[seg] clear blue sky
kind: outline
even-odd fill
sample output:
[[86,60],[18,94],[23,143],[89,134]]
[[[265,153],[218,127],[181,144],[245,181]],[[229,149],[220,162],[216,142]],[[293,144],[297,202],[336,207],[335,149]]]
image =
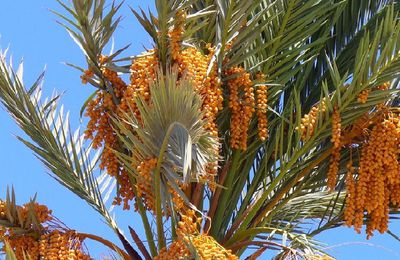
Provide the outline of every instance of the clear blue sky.
[[[49,9],[61,10],[55,0],[2,0],[0,11],[0,45],[2,49],[9,47],[16,62],[24,58],[25,68],[24,79],[28,87],[46,66],[45,93],[50,95],[54,89],[60,92],[65,91],[62,101],[67,109],[71,111],[71,120],[74,127],[79,126],[79,110],[81,105],[93,89],[88,86],[83,86],[79,80],[80,73],[62,64],[62,62],[68,62],[84,66],[83,55],[64,30],[56,22],[56,17],[50,13]],[[46,173],[45,169],[27,148],[17,141],[13,135],[22,134],[2,108],[0,114],[0,163],[1,167],[0,188],[0,197],[4,198],[7,185],[13,185],[17,193],[18,202],[24,203],[37,192],[39,202],[48,205],[53,211],[55,215],[71,228],[82,232],[93,233],[111,240],[117,242],[113,233],[102,221],[98,214],[73,194],[63,188]],[[400,243],[388,235],[377,235],[368,241],[361,235],[355,235],[352,229],[340,228],[323,233],[318,238],[332,248],[329,252],[339,259],[400,259]],[[115,42],[117,47],[122,47],[131,42],[130,54],[138,54],[143,50],[143,46],[150,46],[150,39],[132,16],[126,4],[120,13],[125,17],[117,31]],[[122,228],[130,224],[142,235],[141,224],[137,214],[133,212],[123,212],[116,210],[117,221]],[[95,243],[87,243],[95,260],[107,253],[107,249]],[[154,1],[146,0],[125,1],[134,8],[152,6]],[[391,224],[391,230],[396,233],[400,233],[400,221]]]

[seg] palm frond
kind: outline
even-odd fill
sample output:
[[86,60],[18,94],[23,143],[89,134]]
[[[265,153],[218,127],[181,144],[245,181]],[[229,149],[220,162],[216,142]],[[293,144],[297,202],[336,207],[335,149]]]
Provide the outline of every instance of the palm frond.
[[95,176],[96,165],[99,153],[91,158],[92,152],[90,146],[85,143],[78,130],[73,133],[70,130],[68,115],[63,112],[63,107],[58,108],[57,102],[59,97],[57,95],[49,100],[41,101],[41,85],[43,76],[42,74],[29,90],[26,90],[22,82],[22,78],[15,73],[7,63],[4,54],[2,52],[0,67],[0,98],[1,102],[19,126],[27,135],[32,140],[30,141],[22,137],[16,137],[22,142],[31,149],[52,174],[50,175],[54,178],[62,185],[84,200],[105,218],[107,222],[111,227],[116,228],[116,223],[110,215],[106,207],[106,202],[103,197],[101,191],[106,194],[112,187],[111,182],[104,182],[102,187],[99,186]]
[[246,66],[249,70],[255,70],[263,72],[269,81],[284,84],[288,82],[310,59],[318,53],[320,44],[327,40],[327,34],[321,35],[315,43],[309,40],[322,26],[330,27],[336,14],[342,7],[342,2],[334,3],[331,1],[313,1],[291,0],[289,1],[260,1],[259,6],[253,9],[252,15],[243,28],[239,29],[237,37],[233,42],[233,47],[229,56],[229,61],[226,65],[227,67],[242,64]]
[[[106,9],[106,0],[100,0],[89,1],[73,0],[70,6],[61,0],[56,1],[66,10],[70,17],[55,11],[51,11],[58,16],[64,22],[59,22],[67,31],[76,44],[80,47],[86,58],[88,68],[94,73],[96,77],[91,78],[87,81],[97,88],[106,90],[113,95],[114,99],[116,98],[111,85],[104,77],[101,68],[100,59],[104,53],[104,49],[107,45],[121,20],[121,17],[116,17],[117,13],[121,6],[122,2],[118,4],[112,3],[110,7]],[[109,64],[118,55],[129,46],[126,46],[109,55]],[[67,64],[82,71],[85,70],[75,65]],[[118,70],[124,70],[123,68],[117,67]]]
[[105,5],[107,3],[103,0],[87,1],[73,0],[70,7],[61,0],[56,0],[72,17],[70,18],[60,13],[52,11],[66,23],[60,23],[68,32],[70,35],[82,50],[86,57],[89,65],[96,66],[98,63],[98,59],[103,52],[103,50],[110,40],[122,17],[115,18],[115,16],[121,6],[121,3],[116,5],[113,3],[107,13]]
[[[361,39],[367,30],[372,37],[375,34],[376,24],[381,22],[385,18],[388,9],[394,8],[397,13],[400,7],[398,3],[391,4],[392,1],[346,1],[345,6],[342,11],[330,33],[330,38],[325,42],[324,53],[321,52],[312,65],[313,69],[306,73],[307,81],[304,87],[304,93],[309,92],[316,84],[320,84],[325,79],[330,79],[325,55],[329,55],[329,59],[335,59],[340,73],[344,74],[352,69],[353,64],[350,62],[354,60]],[[316,95],[309,96],[308,105],[315,101]]]
[[[140,114],[140,121],[131,113],[126,113],[122,119],[115,119],[114,122],[126,149],[131,152],[130,158],[120,156],[129,169],[131,165],[138,165],[143,161],[149,158],[158,158],[161,149],[166,143],[165,157],[161,158],[163,174],[167,175],[177,183],[186,185],[192,182],[205,181],[202,175],[206,170],[206,165],[211,162],[216,162],[218,158],[215,151],[218,147],[218,141],[207,132],[204,127],[206,123],[201,112],[201,99],[194,91],[189,81],[183,80],[177,81],[177,75],[173,73],[163,74],[159,72],[158,80],[151,85],[150,90],[152,94],[150,103],[143,100],[138,100],[138,106]],[[136,170],[133,166],[131,172],[136,175]],[[167,192],[167,186],[163,189]]]
[[[364,89],[368,89],[398,77],[398,61],[400,53],[398,47],[399,22],[394,17],[393,8],[388,8],[385,17],[377,26],[376,32],[373,36],[367,33],[360,42],[354,64],[354,73],[341,75],[335,62],[328,62],[332,85],[330,89],[327,82],[323,82],[321,99],[325,97],[327,112],[321,115],[316,132],[305,143],[301,139],[295,126],[300,124],[302,109],[300,91],[290,90],[292,97],[282,104],[284,119],[272,119],[270,123],[271,135],[270,142],[266,143],[255,163],[254,175],[242,184],[237,181],[234,190],[241,190],[246,187],[243,195],[237,198],[243,198],[239,203],[240,207],[233,216],[232,225],[228,231],[228,238],[232,230],[245,230],[252,226],[263,225],[270,219],[276,219],[271,214],[278,212],[281,208],[292,200],[296,201],[296,197],[312,188],[313,193],[324,190],[325,185],[328,160],[330,155],[331,117],[333,106],[337,105],[340,109],[343,128],[347,127],[363,114],[374,109],[377,104],[394,99],[397,90],[379,91],[372,91],[370,97],[366,103],[361,105],[357,100],[357,95]],[[332,215],[337,217],[343,204],[343,194],[338,199],[334,199],[327,205],[335,211]],[[325,214],[318,216],[329,220],[330,213],[318,212]],[[342,162],[340,172],[342,176],[346,162]],[[300,211],[296,211],[300,220],[305,217]],[[233,199],[230,205],[236,206],[238,201]],[[349,149],[344,149],[342,153],[349,154]],[[242,228],[238,228],[237,223],[243,223]],[[295,124],[286,122],[290,122],[297,121]],[[250,219],[258,219],[254,222]],[[289,139],[284,137],[289,135]]]

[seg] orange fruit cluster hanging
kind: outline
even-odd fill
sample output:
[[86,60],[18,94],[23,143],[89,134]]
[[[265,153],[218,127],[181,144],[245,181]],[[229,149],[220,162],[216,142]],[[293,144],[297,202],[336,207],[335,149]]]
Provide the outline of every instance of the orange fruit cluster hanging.
[[306,140],[314,134],[315,128],[318,123],[319,117],[322,114],[326,111],[326,100],[324,97],[321,102],[313,107],[309,113],[303,116],[301,120],[300,127],[296,127],[296,130],[300,131],[302,140]]
[[345,221],[348,226],[352,226],[360,233],[365,217],[367,221],[367,227],[366,232],[368,237],[372,236],[375,229],[382,233],[387,230],[388,224],[390,205],[397,207],[400,205],[400,168],[398,159],[400,154],[400,123],[399,116],[395,114],[389,113],[382,121],[377,123],[373,128],[367,140],[363,145],[361,151],[361,155],[358,170],[358,178],[355,184],[355,189],[351,186],[351,180],[346,181],[350,183],[350,185],[347,191],[348,196],[346,201],[345,216]]
[[[0,200],[0,219],[6,219],[6,204],[5,202]],[[4,236],[6,233],[6,229],[1,226],[0,227],[0,238],[4,237]]]
[[136,116],[140,119],[140,116],[136,106],[136,98],[140,98],[149,103],[150,97],[150,84],[157,80],[157,71],[159,64],[155,51],[150,51],[142,54],[142,56],[134,59],[130,68],[130,83],[125,91],[124,91],[120,106],[119,105],[120,111],[127,112],[131,109],[133,110]]
[[223,98],[220,78],[218,76],[216,62],[210,63],[216,50],[208,44],[207,46],[208,54],[206,55],[200,52],[197,48],[191,47],[183,49],[182,46],[181,39],[184,32],[184,23],[186,20],[186,13],[183,11],[179,11],[176,15],[175,23],[173,28],[169,33],[171,56],[174,65],[178,67],[179,73],[181,78],[184,77],[192,82],[195,90],[203,99],[202,110],[207,123],[205,127],[213,137],[218,137],[218,129],[216,121],[217,114],[223,107]]
[[[150,84],[155,81],[157,77],[156,72],[159,65],[157,57],[153,51],[143,53],[141,57],[134,59],[130,68],[130,83],[122,92],[120,102],[117,107],[116,113],[121,116],[125,113],[132,111],[137,119],[140,121],[140,114],[136,104],[136,99],[139,98],[146,102],[150,102]],[[117,202],[120,202],[121,198],[124,200],[124,209],[130,209],[129,203],[134,197],[134,192],[128,174],[124,168],[120,166],[120,178],[116,180],[120,186]],[[153,183],[150,178],[150,172],[143,171],[144,175],[137,179],[138,185],[142,187],[142,191],[150,192]],[[150,209],[154,209],[154,198],[153,200],[154,192],[142,197],[145,201],[145,205]],[[147,165],[152,162],[142,162]],[[135,206],[137,208],[136,203]]]
[[179,238],[183,239],[188,235],[195,235],[199,234],[199,228],[202,221],[202,218],[197,217],[195,211],[190,209],[188,209],[180,212],[181,219],[178,223],[178,226],[176,232]]
[[[261,141],[265,141],[267,139],[268,135],[268,131],[267,126],[268,122],[267,115],[267,104],[268,98],[267,94],[268,86],[266,85],[260,85],[257,87],[256,94],[257,111],[258,127],[258,133],[261,140]],[[262,75],[258,75],[258,78],[264,80],[264,76]]]
[[357,99],[359,103],[363,104],[366,103],[370,92],[370,89],[368,89],[361,91],[360,94],[359,94]]
[[328,176],[327,186],[331,191],[335,188],[339,169],[341,145],[341,121],[339,109],[335,106],[334,111],[332,117],[332,136],[331,141],[333,144],[333,148],[331,156],[330,163],[327,176]]
[[91,78],[95,75],[94,74],[92,70],[88,69],[89,70],[85,70],[83,74],[83,75],[80,76],[81,80],[83,84],[87,84],[90,79]]
[[[41,251],[40,253],[39,243],[33,236],[23,235],[21,236],[7,237],[3,239],[10,245],[10,247],[13,251],[16,257],[16,259],[26,259],[23,257],[27,255],[32,259],[40,259]],[[5,248],[3,248],[4,253],[5,252]]]
[[181,76],[186,78],[192,82],[195,90],[202,98],[202,110],[207,123],[205,127],[213,137],[218,137],[218,129],[216,121],[218,112],[223,109],[223,99],[221,82],[217,74],[216,64],[211,64],[211,70],[208,75],[207,73],[214,51],[210,46],[208,55],[204,55],[196,48],[191,47],[182,50],[176,62],[179,68],[179,72]]
[[[143,54],[144,56],[137,58],[133,63],[131,67],[131,84],[127,85],[117,73],[109,69],[105,66],[101,67],[102,75],[109,84],[111,88],[112,94],[106,90],[102,90],[98,92],[96,97],[88,103],[85,115],[89,117],[89,121],[85,133],[85,138],[93,140],[93,147],[96,148],[104,147],[101,157],[100,169],[106,169],[109,175],[116,177],[119,185],[118,193],[114,203],[119,205],[123,199],[124,205],[124,209],[130,209],[129,203],[134,197],[134,192],[127,172],[120,164],[116,155],[112,150],[118,150],[119,146],[116,134],[111,124],[110,116],[133,110],[136,116],[139,117],[134,98],[141,97],[147,100],[149,99],[149,85],[151,81],[155,79],[156,60],[154,55]],[[105,65],[108,57],[102,56],[99,59],[101,65]]]
[[18,207],[19,209],[19,213],[23,221],[24,220],[25,221],[29,216],[28,217],[29,212],[29,208],[33,208],[34,213],[39,223],[44,223],[53,219],[52,214],[51,216],[52,211],[48,209],[48,207],[47,206],[36,203],[27,203],[22,206],[23,207]]
[[176,260],[188,258],[191,259],[195,256],[191,252],[187,243],[195,250],[198,257],[203,260],[212,259],[217,259],[238,260],[239,258],[230,251],[221,246],[213,237],[203,234],[192,236],[187,238],[189,242],[186,243],[181,240],[174,241],[168,248],[164,248],[160,251],[159,255],[154,258],[156,260]]
[[[371,89],[366,89],[362,91],[359,94],[357,99],[359,103],[363,104],[367,102],[368,97],[371,91]],[[377,86],[372,89],[374,90],[386,90],[390,87],[390,83],[388,82],[385,83]]]
[[154,260],[178,260],[188,258],[192,255],[191,254],[185,243],[181,240],[178,240],[171,243],[168,248],[166,247],[162,248],[157,256],[154,257]]
[[40,237],[39,246],[40,257],[41,256],[47,259],[84,259],[92,259],[82,251],[82,244],[80,240],[75,237],[74,231],[69,231],[63,232],[55,230],[47,234],[44,234]]
[[[202,110],[207,123],[205,127],[213,137],[218,137],[218,129],[216,121],[217,114],[223,107],[223,97],[222,93],[221,82],[218,76],[216,64],[215,62],[211,63],[215,50],[209,43],[206,47],[208,54],[206,55],[201,52],[196,48],[192,47],[182,49],[182,37],[184,33],[184,23],[186,20],[186,13],[183,11],[179,11],[176,15],[175,23],[173,28],[169,33],[169,41],[173,65],[178,67],[180,78],[184,77],[192,82],[195,90],[203,99]],[[218,155],[218,147],[216,152]]]
[[147,209],[155,212],[155,201],[154,184],[153,186],[154,180],[154,176],[153,171],[156,167],[157,163],[157,158],[152,158],[141,162],[137,168],[137,172],[140,177],[137,180],[136,186],[137,190],[137,196],[142,199],[146,208]]
[[[55,229],[51,231],[49,229],[55,227],[49,223],[53,220],[51,212],[45,205],[41,205],[37,203],[28,203],[22,206],[16,206],[16,210],[18,211],[18,220],[19,224],[26,223],[30,218],[32,213],[38,222],[29,226],[24,225],[25,233],[15,232],[13,227],[0,227],[0,241],[4,241],[8,243],[16,256],[17,259],[25,259],[24,255],[32,259],[91,259],[88,255],[83,252],[81,241],[75,237],[75,233],[72,231],[59,231]],[[8,221],[6,212],[7,206],[6,202],[0,201],[0,219],[4,221]],[[36,229],[36,225],[40,225],[40,229]],[[1,249],[5,252],[5,246]]]
[[[191,47],[182,50],[174,62],[178,67],[180,78],[187,78],[193,85],[195,90],[202,98],[202,109],[205,122],[205,128],[213,137],[217,138],[219,137],[217,122],[217,115],[223,108],[222,84],[218,76],[217,69],[215,62],[211,64],[211,61],[214,54],[214,50],[211,46],[207,46],[208,51],[207,55],[202,54],[198,49]],[[210,162],[206,167],[206,171],[205,178],[209,184],[211,191],[215,188],[214,181],[217,171],[217,163]],[[215,152],[216,158],[219,154],[219,147],[215,146]]]
[[73,232],[71,231],[63,232],[56,230],[49,233],[41,235],[39,239],[37,239],[32,235],[27,234],[23,235],[19,235],[7,236],[4,240],[8,243],[15,254],[17,259],[25,259],[24,256],[27,256],[31,259],[74,259],[78,260],[83,259],[91,259],[90,256],[83,252],[81,241],[73,236]]
[[232,149],[237,149],[246,150],[247,148],[248,131],[252,117],[255,111],[255,100],[253,83],[248,72],[243,68],[238,67],[236,68],[231,68],[225,72],[226,77],[232,77],[226,82],[229,90],[229,108],[231,109],[232,113],[230,125],[231,138],[230,142]]
[[391,84],[390,82],[386,82],[382,84],[377,86],[376,89],[379,90],[388,90]]
[[168,246],[170,247],[165,247],[160,250],[159,255],[154,258],[156,260],[182,259],[182,258],[191,256],[191,253],[187,246],[185,238],[187,234],[199,234],[198,224],[201,222],[201,219],[198,219],[194,211],[189,209],[184,209],[178,212],[181,218],[182,219],[178,222],[176,230],[177,239]]
[[170,48],[171,55],[173,60],[178,60],[179,58],[180,53],[182,36],[184,32],[184,23],[186,20],[186,14],[183,10],[179,10],[176,14],[174,21],[175,23],[173,27],[169,32],[168,34],[170,42]]
[[356,191],[356,186],[354,176],[355,172],[355,168],[352,164],[352,161],[349,161],[347,165],[347,170],[345,182],[346,188],[346,192],[347,194],[345,202],[346,209],[344,212],[344,217],[345,223],[348,227],[352,226],[352,221],[353,221],[356,204],[355,205],[356,199],[355,201]]
[[86,116],[90,117],[85,133],[85,137],[93,140],[93,147],[96,149],[104,145],[104,149],[101,155],[100,169],[104,170],[105,169],[109,175],[116,177],[120,186],[116,200],[115,198],[115,203],[120,204],[121,202],[121,197],[124,198],[124,208],[128,209],[129,207],[128,201],[133,199],[133,192],[130,183],[129,177],[126,171],[122,169],[117,157],[112,150],[118,150],[118,143],[116,134],[112,126],[110,116],[116,108],[112,100],[112,96],[104,91],[100,91],[95,99],[89,102],[86,112]]
[[181,221],[178,222],[177,233],[178,238],[168,247],[161,248],[159,255],[154,258],[156,260],[175,260],[193,257],[192,250],[195,250],[200,259],[226,259],[235,260],[240,259],[230,251],[221,246],[214,238],[205,234],[201,234],[199,231],[199,227],[202,219],[197,217],[193,210],[186,210],[185,214],[181,214]]
[[[44,223],[53,219],[51,210],[49,210],[47,206],[39,204],[35,202],[36,203],[27,203],[21,206],[16,206],[16,210],[18,211],[18,216],[20,221],[24,223],[25,223],[30,216],[29,215],[30,210],[33,210],[33,212],[36,218],[39,223],[37,224],[41,224]],[[7,219],[7,203],[4,201],[0,200],[0,219]]]

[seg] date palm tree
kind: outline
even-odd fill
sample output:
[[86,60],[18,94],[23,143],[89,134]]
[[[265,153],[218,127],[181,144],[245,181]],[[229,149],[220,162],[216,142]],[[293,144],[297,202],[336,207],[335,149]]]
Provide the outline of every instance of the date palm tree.
[[[258,0],[250,1],[228,0],[155,0],[155,11],[132,11],[133,15],[153,39],[153,48],[141,54],[126,54],[128,46],[104,55],[121,19],[118,14],[121,5],[103,0],[72,0],[68,3],[58,0],[64,11],[55,13],[64,27],[83,52],[87,65],[70,65],[82,72],[82,82],[94,86],[94,92],[82,108],[82,115],[90,118],[85,132],[71,131],[67,115],[58,103],[58,95],[46,100],[41,99],[42,74],[34,85],[27,89],[22,82],[22,65],[14,71],[5,51],[1,54],[0,75],[0,101],[27,136],[18,138],[33,151],[60,184],[84,200],[99,213],[121,241],[123,250],[103,238],[87,234],[77,234],[82,239],[94,239],[103,243],[124,259],[193,259],[235,259],[239,257],[258,258],[267,250],[276,250],[276,259],[297,257],[307,259],[329,258],[320,243],[314,239],[317,234],[343,225],[354,226],[357,232],[365,224],[368,237],[376,230],[395,236],[387,225],[400,202],[399,163],[400,130],[397,89],[400,70],[400,43],[399,2],[387,0]],[[111,203],[122,204],[140,217],[146,237],[139,237],[132,226],[127,228],[132,238],[126,237],[108,209]],[[7,199],[5,204],[10,214],[0,215],[0,223],[9,229],[19,228],[23,235],[47,233],[35,222],[23,223],[13,199]],[[14,258],[12,238],[4,240],[8,257]],[[117,195],[113,202],[109,200],[111,194]]]

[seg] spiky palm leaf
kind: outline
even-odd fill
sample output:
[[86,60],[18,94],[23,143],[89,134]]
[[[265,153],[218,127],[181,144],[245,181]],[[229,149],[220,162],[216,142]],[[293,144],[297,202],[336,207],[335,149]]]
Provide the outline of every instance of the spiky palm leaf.
[[[86,201],[97,211],[107,219],[111,226],[115,226],[114,222],[107,211],[104,200],[100,192],[100,189],[107,193],[110,183],[106,182],[106,186],[100,188],[94,175],[98,158],[98,154],[92,158],[88,157],[92,154],[90,146],[85,146],[83,142],[83,137],[79,134],[79,130],[72,134],[70,128],[68,114],[64,114],[62,106],[59,110],[56,104],[60,96],[56,96],[50,99],[41,102],[41,87],[43,76],[42,74],[29,90],[26,90],[22,82],[22,75],[15,74],[12,69],[6,62],[6,57],[3,52],[1,55],[0,74],[0,96],[2,104],[26,134],[30,137],[32,141],[19,137],[17,138],[30,148],[46,166],[56,180]],[[21,64],[20,71],[22,71],[23,64]]]
[[97,165],[100,152],[94,153],[89,145],[84,140],[78,129],[73,134],[70,130],[68,113],[64,114],[62,105],[59,109],[58,103],[59,96],[55,95],[52,99],[41,100],[41,87],[44,74],[27,90],[24,85],[22,79],[23,64],[21,63],[16,73],[11,66],[12,62],[7,63],[6,52],[1,52],[0,57],[0,99],[5,108],[24,132],[31,140],[17,136],[17,138],[33,151],[38,158],[46,167],[53,178],[66,188],[84,200],[103,217],[107,224],[113,229],[128,251],[132,249],[105,205],[115,185],[115,180],[113,180],[104,173],[98,174]]
[[[165,151],[165,158],[159,158],[162,162],[161,166],[164,176],[169,176],[163,181],[172,180],[178,183],[187,185],[191,182],[205,180],[204,175],[207,163],[218,161],[218,156],[215,151],[218,147],[218,140],[210,135],[204,128],[206,123],[201,112],[201,97],[195,92],[191,83],[187,80],[178,81],[177,72],[164,74],[159,72],[157,81],[152,83],[150,87],[151,97],[149,101],[139,99],[137,103],[140,116],[140,121],[131,113],[126,113],[120,122],[116,120],[116,126],[121,134],[127,148],[132,155],[126,165],[137,165],[144,160],[150,158],[158,158],[161,151]],[[136,173],[136,169],[131,168],[132,173]],[[128,127],[121,123],[127,123]]]

